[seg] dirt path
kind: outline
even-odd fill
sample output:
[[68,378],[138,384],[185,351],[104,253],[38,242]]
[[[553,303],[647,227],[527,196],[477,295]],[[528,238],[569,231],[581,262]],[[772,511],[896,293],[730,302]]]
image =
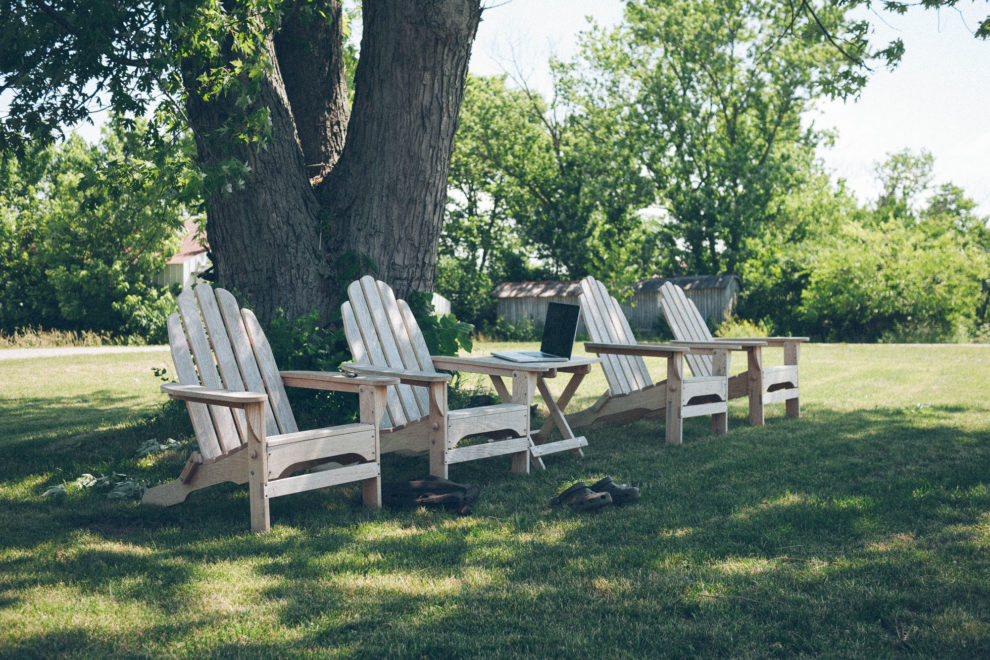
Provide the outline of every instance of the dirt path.
[[53,357],[76,355],[146,352],[163,352],[168,350],[168,346],[163,345],[159,346],[125,346],[91,347],[40,348],[22,349],[0,349],[0,361],[7,360]]

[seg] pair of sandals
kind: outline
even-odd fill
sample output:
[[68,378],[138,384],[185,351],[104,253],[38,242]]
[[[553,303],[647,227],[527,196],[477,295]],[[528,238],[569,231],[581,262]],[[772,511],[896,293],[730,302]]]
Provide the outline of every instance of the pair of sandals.
[[612,504],[619,506],[640,498],[639,488],[623,484],[616,484],[609,475],[589,486],[584,482],[577,482],[550,500],[552,506],[566,505],[574,511],[593,511]]

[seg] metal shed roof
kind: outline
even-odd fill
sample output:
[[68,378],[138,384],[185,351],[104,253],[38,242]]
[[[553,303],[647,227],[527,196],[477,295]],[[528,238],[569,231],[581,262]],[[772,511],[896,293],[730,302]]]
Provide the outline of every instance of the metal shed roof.
[[[496,298],[576,297],[581,294],[580,281],[535,281],[531,282],[502,282],[494,288],[491,295]],[[694,275],[696,276],[656,277],[640,281],[633,286],[634,293],[656,293],[665,282],[670,282],[686,290],[724,289],[729,287],[734,280],[739,285],[739,278],[735,275]]]
[[534,282],[505,282],[498,285],[493,289],[491,295],[496,298],[518,298],[579,296],[581,292],[580,281],[536,281]]
[[678,286],[685,290],[724,289],[729,287],[734,280],[738,286],[739,278],[735,275],[693,275],[695,276],[657,277],[643,280],[634,285],[634,293],[658,292],[664,283],[669,282]]

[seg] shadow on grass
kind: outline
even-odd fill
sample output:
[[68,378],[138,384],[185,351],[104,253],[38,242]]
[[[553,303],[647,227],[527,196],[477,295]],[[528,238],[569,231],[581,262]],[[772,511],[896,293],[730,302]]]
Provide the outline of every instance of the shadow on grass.
[[[842,412],[811,410],[801,421],[771,417],[764,428],[749,428],[735,415],[728,436],[711,436],[705,420],[687,420],[684,446],[666,446],[661,422],[584,429],[590,443],[584,460],[565,455],[547,457],[548,470],[523,477],[509,475],[507,458],[455,465],[451,478],[483,487],[474,515],[464,518],[429,512],[369,511],[359,506],[359,489],[351,485],[272,501],[273,533],[260,537],[249,533],[246,487],[220,486],[194,495],[183,505],[162,509],[80,495],[57,503],[21,500],[0,502],[4,524],[14,532],[0,541],[0,606],[7,609],[30,606],[30,590],[66,587],[147,612],[148,627],[135,625],[110,638],[94,630],[49,631],[18,637],[6,653],[162,653],[197,629],[203,654],[255,656],[337,652],[357,656],[549,655],[613,650],[621,656],[931,654],[969,656],[990,654],[990,588],[982,578],[990,567],[985,528],[990,502],[990,435],[987,424],[973,424],[973,409],[939,407]],[[589,516],[549,507],[549,497],[573,482],[606,474],[644,489],[640,502]],[[203,622],[201,589],[211,586],[253,605],[252,613],[221,609]],[[387,480],[425,474],[426,460],[388,457],[382,466]],[[152,482],[177,476],[185,456],[175,456],[147,469],[143,476]],[[220,565],[233,573],[227,578],[205,577]]]

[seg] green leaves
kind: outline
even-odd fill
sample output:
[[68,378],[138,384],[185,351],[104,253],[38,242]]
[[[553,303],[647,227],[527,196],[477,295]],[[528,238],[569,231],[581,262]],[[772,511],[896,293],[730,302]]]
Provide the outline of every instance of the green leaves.
[[145,122],[138,122],[132,132],[125,129],[123,122],[112,122],[98,145],[89,145],[77,137],[58,147],[32,151],[20,160],[9,159],[4,167],[5,191],[0,200],[0,265],[6,278],[0,289],[0,328],[8,330],[29,325],[75,330],[93,330],[152,341],[164,338],[164,324],[173,304],[167,291],[154,283],[164,270],[165,261],[178,250],[178,232],[198,204],[196,176],[189,166],[190,141],[160,145],[150,138]]

